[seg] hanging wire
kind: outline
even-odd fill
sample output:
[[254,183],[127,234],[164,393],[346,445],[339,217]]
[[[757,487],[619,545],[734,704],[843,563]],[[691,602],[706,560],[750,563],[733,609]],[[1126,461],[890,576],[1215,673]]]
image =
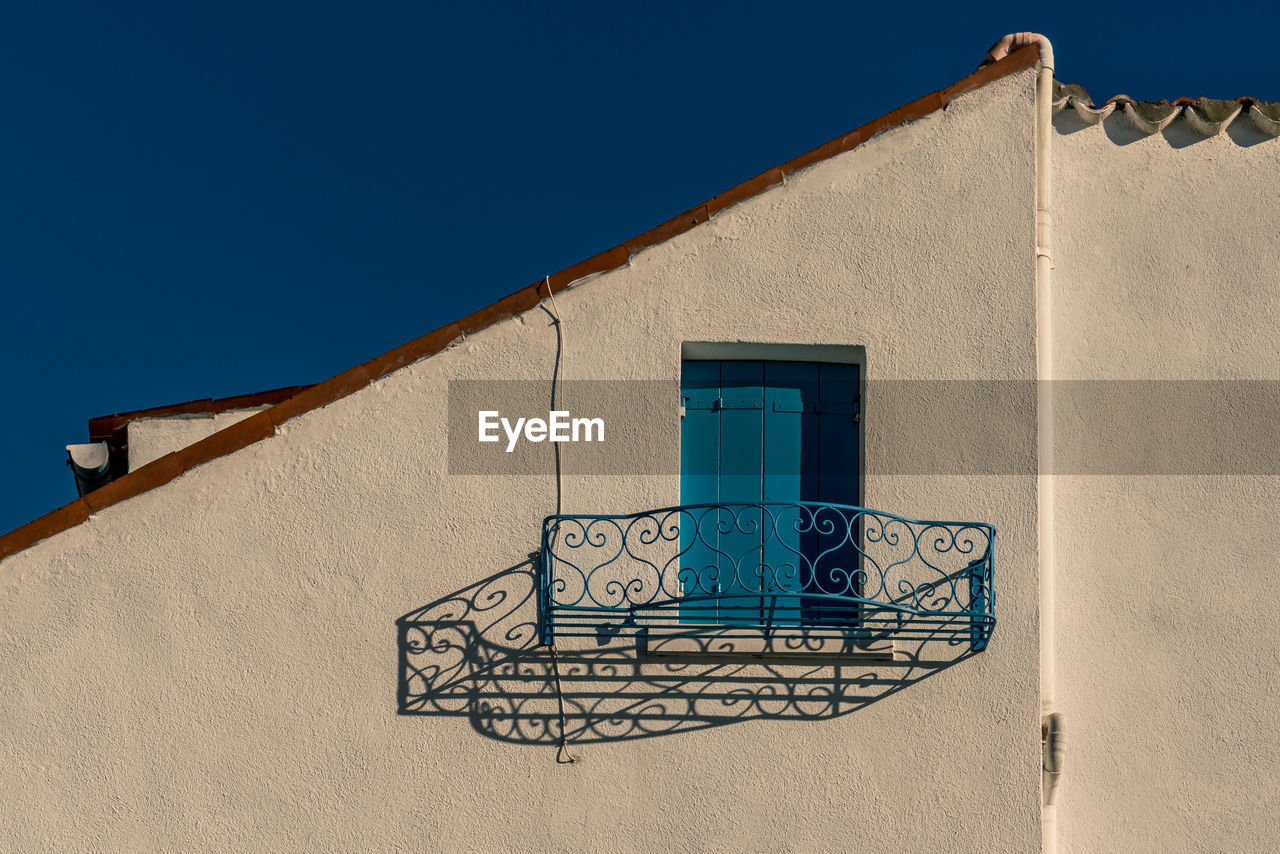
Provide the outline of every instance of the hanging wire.
[[[565,713],[563,690],[556,646],[552,643],[549,647],[558,707],[560,741],[557,749],[556,758],[557,764],[574,764],[578,758],[570,753],[567,737],[567,721]],[[552,324],[556,331],[556,354],[553,371],[551,397],[551,410],[555,412],[564,352],[564,340],[562,322],[550,284],[550,276],[544,279],[551,306],[550,310],[544,305],[539,305],[552,319]],[[563,514],[563,496],[561,450],[559,442],[554,444],[556,495],[556,515]]]
[[[553,370],[551,397],[551,411],[556,410],[564,356],[564,338],[562,321],[550,285],[550,276],[544,279],[551,305],[550,309],[540,304],[541,309],[550,316],[556,332],[556,353]],[[563,496],[561,450],[561,443],[553,443],[556,479],[556,512],[559,516],[563,511]]]
[[554,644],[550,646],[552,666],[556,687],[559,717],[560,737],[556,758],[558,764],[572,764],[577,762],[577,757],[569,753],[569,747],[567,737],[567,727],[557,650]]

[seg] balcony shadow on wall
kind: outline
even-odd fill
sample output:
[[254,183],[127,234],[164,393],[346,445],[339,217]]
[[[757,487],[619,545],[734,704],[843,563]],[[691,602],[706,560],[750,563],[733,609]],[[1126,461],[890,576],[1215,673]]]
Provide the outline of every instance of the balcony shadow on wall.
[[530,562],[519,564],[398,618],[398,714],[467,718],[478,733],[500,741],[534,745],[620,741],[680,733],[755,719],[808,720],[842,717],[892,695],[973,655],[966,643],[916,640],[905,651],[900,641],[895,660],[868,661],[850,657],[820,662],[793,654],[761,659],[746,655],[736,659],[731,640],[705,639],[699,652],[668,659],[650,656],[630,638],[602,639],[598,648],[552,649],[540,644],[537,622],[536,578]]

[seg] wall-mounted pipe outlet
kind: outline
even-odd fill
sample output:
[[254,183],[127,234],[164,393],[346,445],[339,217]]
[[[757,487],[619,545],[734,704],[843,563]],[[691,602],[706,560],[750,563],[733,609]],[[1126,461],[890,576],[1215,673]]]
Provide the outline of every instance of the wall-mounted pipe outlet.
[[74,476],[78,495],[82,497],[91,491],[105,485],[112,480],[109,447],[105,442],[66,445],[68,455],[67,464]]
[[1065,758],[1065,731],[1062,713],[1054,712],[1042,718],[1042,736],[1044,784],[1043,788],[1045,805],[1053,805],[1062,775]]

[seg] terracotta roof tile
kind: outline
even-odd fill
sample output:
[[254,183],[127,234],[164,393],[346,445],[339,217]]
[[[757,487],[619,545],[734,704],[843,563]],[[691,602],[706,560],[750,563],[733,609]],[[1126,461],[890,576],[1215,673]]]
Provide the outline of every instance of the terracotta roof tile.
[[316,385],[281,403],[261,413],[273,426],[278,426],[297,416],[326,405],[351,394],[368,385],[370,381],[364,365],[359,365],[331,379]]
[[86,494],[81,500],[88,506],[91,512],[97,512],[111,505],[127,499],[175,479],[185,471],[181,461],[174,453],[163,456]]
[[39,541],[84,522],[89,517],[90,509],[83,499],[78,499],[69,504],[62,506],[11,532],[0,538],[0,560],[29,547]]
[[1093,125],[1101,123],[1114,113],[1124,116],[1131,127],[1141,133],[1151,135],[1162,131],[1180,120],[1201,136],[1210,137],[1221,133],[1235,121],[1244,120],[1264,136],[1280,137],[1280,103],[1258,101],[1254,98],[1244,97],[1228,100],[1220,99],[1180,97],[1173,100],[1139,101],[1123,94],[1114,96],[1097,107],[1084,88],[1076,84],[1062,84],[1055,81],[1054,113],[1071,108],[1084,123]]
[[301,385],[219,399],[208,398],[147,408],[92,418],[89,422],[90,442],[111,442],[122,435],[130,422],[143,418],[157,418],[184,415],[218,414],[228,411],[274,405],[290,398],[311,386]]
[[374,381],[392,372],[445,349],[454,341],[462,336],[462,331],[459,325],[455,322],[394,349],[365,363],[362,367],[370,381]]

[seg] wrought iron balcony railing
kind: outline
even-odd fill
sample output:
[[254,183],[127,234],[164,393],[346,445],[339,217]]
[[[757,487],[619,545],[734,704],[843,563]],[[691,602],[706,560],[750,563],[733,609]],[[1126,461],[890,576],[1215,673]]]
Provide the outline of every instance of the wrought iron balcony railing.
[[995,528],[983,523],[920,521],[860,507],[816,502],[766,503],[682,505],[628,515],[555,515],[545,519],[539,565],[540,623],[544,644],[566,636],[608,637],[628,633],[691,635],[842,638],[859,643],[898,638],[969,643],[975,652],[986,647],[995,622],[992,574]]

